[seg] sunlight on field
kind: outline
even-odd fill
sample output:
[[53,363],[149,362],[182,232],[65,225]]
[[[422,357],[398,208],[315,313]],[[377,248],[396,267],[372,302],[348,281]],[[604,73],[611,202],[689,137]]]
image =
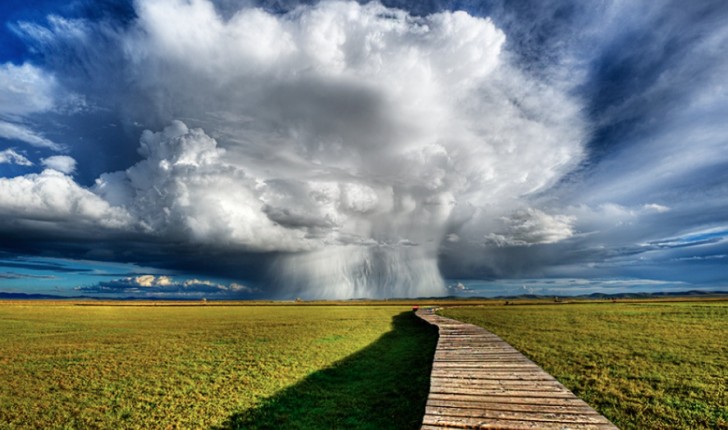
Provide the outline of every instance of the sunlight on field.
[[728,302],[710,302],[662,303],[618,303],[514,306],[491,306],[445,309],[443,315],[482,326],[498,335],[531,358],[622,429],[700,429],[728,428]]
[[198,306],[194,307],[33,305],[27,306],[4,304],[0,309],[0,419],[0,428],[246,428],[267,427],[308,428],[345,426],[349,428],[416,428],[423,412],[427,392],[430,362],[437,334],[402,307]]

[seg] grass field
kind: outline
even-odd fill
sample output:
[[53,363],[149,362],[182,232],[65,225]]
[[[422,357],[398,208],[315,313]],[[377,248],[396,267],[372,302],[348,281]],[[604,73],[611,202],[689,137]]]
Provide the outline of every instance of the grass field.
[[479,325],[495,333],[524,353],[622,429],[728,429],[728,302],[709,302],[663,303],[619,303],[474,307],[445,309],[439,313],[449,317]]
[[88,429],[205,428],[398,429],[417,428],[422,416],[429,383],[430,363],[436,341],[436,332],[403,307],[221,306],[125,306],[21,305],[4,303],[0,309],[0,429]]

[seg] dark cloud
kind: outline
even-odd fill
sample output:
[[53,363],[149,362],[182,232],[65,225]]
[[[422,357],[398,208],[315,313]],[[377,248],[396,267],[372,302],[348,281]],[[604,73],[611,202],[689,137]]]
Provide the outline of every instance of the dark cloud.
[[[334,297],[438,294],[448,292],[442,277],[457,279],[502,279],[561,276],[719,282],[725,237],[728,175],[725,78],[728,6],[721,2],[603,2],[592,6],[572,1],[385,1],[382,5],[335,2],[162,0],[157,2],[76,1],[66,7],[44,3],[45,13],[20,11],[5,18],[13,40],[22,41],[23,49],[7,48],[17,59],[0,66],[8,103],[0,103],[0,138],[10,146],[0,156],[0,248],[8,253],[136,263],[188,273],[233,277],[269,287],[268,293]],[[122,280],[93,286],[125,293]],[[180,32],[179,28],[199,28],[200,32]]]
[[0,279],[57,279],[57,277],[49,275],[42,275],[24,274],[9,272],[4,273],[0,273]]
[[0,260],[0,267],[6,267],[20,269],[25,269],[37,271],[47,271],[63,273],[72,273],[87,272],[91,269],[87,269],[75,267],[70,267],[62,264],[54,263],[26,262],[22,261],[16,261]]

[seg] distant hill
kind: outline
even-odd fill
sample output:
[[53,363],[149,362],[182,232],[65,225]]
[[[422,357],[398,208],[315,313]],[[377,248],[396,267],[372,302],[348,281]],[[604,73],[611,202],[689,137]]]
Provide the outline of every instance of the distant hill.
[[16,293],[0,292],[0,300],[47,300],[52,299],[52,300],[75,299],[90,299],[90,297],[77,296],[71,297],[60,296],[56,295],[44,294],[36,294]]
[[712,291],[690,290],[689,291],[671,292],[650,292],[618,293],[611,294],[603,293],[594,293],[586,295],[567,296],[545,295],[523,294],[524,295],[503,296],[493,297],[496,299],[545,299],[557,297],[564,299],[644,299],[655,298],[678,297],[698,297],[721,296],[728,296],[728,291]]
[[0,292],[0,300],[92,300],[115,301],[133,301],[137,300],[152,301],[198,301],[201,299],[191,299],[188,297],[181,298],[169,297],[137,297],[133,296],[121,297],[97,297],[80,295],[82,296],[65,296],[46,294],[38,294],[16,293]]

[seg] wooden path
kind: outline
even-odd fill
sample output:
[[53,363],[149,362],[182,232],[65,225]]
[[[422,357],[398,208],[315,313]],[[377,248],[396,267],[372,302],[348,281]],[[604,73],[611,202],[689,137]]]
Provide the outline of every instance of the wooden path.
[[430,310],[418,310],[417,316],[439,327],[439,338],[433,364],[426,410],[421,430],[463,429],[528,429],[619,430],[614,425],[567,389],[554,378],[500,338],[480,327],[436,315]]

